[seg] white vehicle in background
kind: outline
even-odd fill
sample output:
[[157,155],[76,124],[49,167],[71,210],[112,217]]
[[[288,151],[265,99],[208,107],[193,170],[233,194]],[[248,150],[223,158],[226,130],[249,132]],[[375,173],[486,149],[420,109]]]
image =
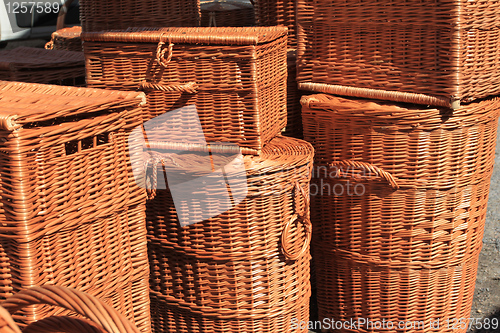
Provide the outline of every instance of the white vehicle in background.
[[[0,0],[0,48],[6,47],[8,41],[28,39],[50,39],[51,33],[56,30],[57,21],[60,11],[67,8],[64,6],[65,0],[22,1],[16,0]],[[79,5],[78,0],[72,1],[67,10],[65,20],[65,26],[79,25]]]

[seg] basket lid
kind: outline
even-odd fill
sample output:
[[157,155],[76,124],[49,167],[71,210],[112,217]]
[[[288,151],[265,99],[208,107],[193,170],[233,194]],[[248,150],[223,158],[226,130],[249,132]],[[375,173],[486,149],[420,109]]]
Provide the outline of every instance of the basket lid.
[[144,93],[140,92],[126,92],[109,90],[72,87],[29,83],[0,81],[0,129],[12,131],[27,123],[46,121],[52,119],[102,111],[113,112],[114,108],[120,111],[125,107],[143,105],[146,101]]
[[48,50],[39,48],[25,47],[19,47],[11,50],[0,51],[0,70],[4,70],[9,71],[14,70],[37,69],[58,69],[72,67],[85,67],[85,60],[83,52],[77,52],[61,50]]
[[308,110],[306,109],[328,112],[332,118],[353,118],[364,120],[372,126],[384,126],[393,125],[395,129],[403,130],[428,127],[433,129],[437,126],[448,128],[462,127],[481,122],[487,122],[493,117],[497,117],[500,110],[500,98],[495,97],[476,101],[469,104],[464,104],[459,108],[455,110],[445,108],[427,107],[422,105],[398,103],[397,102],[351,98],[345,98],[323,94],[313,95],[303,96],[301,100],[304,116]]
[[117,31],[113,30],[97,32],[83,32],[81,36],[83,41],[102,42],[123,42],[146,43],[157,43],[160,41],[182,44],[241,45],[254,45],[267,43],[286,36],[288,28],[277,26],[275,27],[207,27],[173,28],[151,28],[147,27],[139,28],[128,28],[127,30]]
[[52,38],[58,37],[71,38],[79,38],[82,32],[82,30],[81,26],[73,26],[75,27],[71,27],[60,29],[52,33]]

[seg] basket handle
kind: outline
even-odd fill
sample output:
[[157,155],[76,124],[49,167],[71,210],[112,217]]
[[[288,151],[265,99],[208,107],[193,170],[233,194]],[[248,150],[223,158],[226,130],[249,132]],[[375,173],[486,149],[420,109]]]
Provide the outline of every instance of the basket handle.
[[174,92],[189,93],[193,94],[197,93],[198,87],[197,82],[189,82],[184,84],[170,85],[166,85],[148,82],[143,80],[140,84],[140,90],[157,90],[165,92]]
[[[165,68],[167,68],[169,63],[170,63],[173,55],[173,48],[174,44],[170,42],[168,42],[168,46],[167,48],[163,48],[164,44],[166,43],[160,40],[157,47],[156,56],[156,62],[161,66]],[[165,55],[168,51],[167,57],[165,59]]]
[[58,333],[62,332],[69,333],[80,333],[84,332],[89,333],[107,333],[103,329],[98,327],[92,322],[88,320],[73,317],[61,316],[54,316],[42,319],[32,323],[25,328],[22,333]]
[[102,302],[95,297],[85,293],[76,290],[58,286],[45,285],[41,287],[33,287],[22,291],[6,299],[1,305],[11,313],[15,313],[16,311],[29,306],[39,304],[44,304],[54,306],[58,306],[72,311],[82,316],[86,317],[103,328],[107,333],[140,333],[140,331],[123,316],[110,306]]
[[52,50],[54,46],[54,43],[52,39],[46,43],[44,47],[44,48],[48,50]]
[[[282,249],[283,253],[287,259],[293,261],[297,260],[305,254],[309,248],[312,236],[312,224],[307,214],[309,206],[309,199],[304,190],[297,181],[295,184],[295,190],[299,191],[304,199],[305,207],[305,211],[301,214],[294,214],[291,218],[286,224],[282,233],[281,238]],[[306,229],[306,237],[303,245],[301,249],[298,253],[294,254],[290,252],[288,244],[287,237],[290,231],[291,225],[297,220],[301,221],[305,225]]]
[[[335,162],[330,164],[330,166],[351,167],[359,168],[367,170],[370,172],[370,175],[373,174],[378,177],[382,178],[388,182],[391,186],[395,190],[399,189],[399,185],[398,185],[394,176],[388,172],[380,168],[368,163],[358,161],[348,160],[343,160],[345,161]],[[338,174],[340,177],[340,170],[338,170]]]

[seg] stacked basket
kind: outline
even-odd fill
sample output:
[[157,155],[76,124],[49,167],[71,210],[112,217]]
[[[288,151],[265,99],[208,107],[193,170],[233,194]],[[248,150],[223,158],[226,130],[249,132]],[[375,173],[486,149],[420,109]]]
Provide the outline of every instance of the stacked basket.
[[[261,28],[131,28],[121,31],[86,32],[82,33],[87,71],[87,81],[90,86],[113,89],[146,91],[147,102],[142,115],[145,122],[130,139],[134,142],[142,141],[142,147],[132,152],[134,156],[142,156],[143,164],[137,164],[136,181],[149,190],[150,198],[147,204],[148,247],[151,273],[150,285],[153,331],[161,332],[291,332],[291,320],[307,321],[309,316],[309,244],[311,237],[308,193],[313,154],[312,146],[304,141],[279,136],[286,124],[287,46],[287,29],[282,27]],[[196,195],[189,195],[190,185],[199,180]],[[190,135],[198,126],[202,135]]]
[[[347,99],[324,94],[302,97],[304,136],[317,149],[311,189],[311,206],[320,320],[332,318],[341,323],[354,321],[363,325],[340,327],[342,332],[405,332],[452,331],[448,324],[456,318],[469,318],[479,255],[481,249],[490,181],[494,160],[500,100],[494,96],[500,93],[498,38],[500,17],[497,2],[371,1],[356,2],[298,0],[298,80],[300,89],[372,99]],[[453,332],[466,332],[466,325],[461,325]],[[412,323],[410,328],[399,323]]]

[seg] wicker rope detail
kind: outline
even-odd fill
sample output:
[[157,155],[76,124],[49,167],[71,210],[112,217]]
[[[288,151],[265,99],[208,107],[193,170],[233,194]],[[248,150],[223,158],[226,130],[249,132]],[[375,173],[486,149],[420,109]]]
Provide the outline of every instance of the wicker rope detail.
[[[172,59],[173,53],[173,48],[174,44],[169,42],[168,48],[164,49],[162,49],[163,45],[165,45],[165,42],[160,41],[157,48],[156,55],[156,59],[157,63],[165,68],[167,68],[169,63]],[[168,54],[166,60],[165,58],[165,54],[168,50]]]
[[152,83],[144,81],[140,83],[140,89],[143,90],[156,90],[166,92],[184,92],[193,94],[197,93],[198,87],[198,85],[194,82],[189,82],[185,84],[173,85],[167,85]]
[[[373,165],[363,162],[348,160],[343,161],[331,163],[330,166],[351,167],[361,168],[366,170],[378,177],[382,178],[388,182],[391,186],[391,187],[396,190],[400,188],[396,181],[394,177],[389,173]],[[337,172],[338,177],[344,176],[339,168]]]

